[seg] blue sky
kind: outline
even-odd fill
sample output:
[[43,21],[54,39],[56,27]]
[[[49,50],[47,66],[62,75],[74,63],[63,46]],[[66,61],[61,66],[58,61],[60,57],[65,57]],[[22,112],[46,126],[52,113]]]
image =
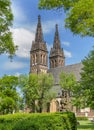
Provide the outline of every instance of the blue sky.
[[44,37],[48,47],[48,51],[50,51],[51,46],[52,48],[53,43],[55,28],[55,24],[58,24],[59,28],[59,33],[60,37],[61,45],[64,50],[66,61],[65,60],[66,65],[78,63],[86,56],[87,56],[89,52],[94,44],[94,38],[87,37],[81,38],[80,36],[74,35],[73,34],[69,29],[65,29],[64,26],[64,20],[66,16],[63,11],[64,10],[59,11],[53,10],[48,11],[46,10],[38,10],[38,0],[11,0],[12,2],[12,10],[14,15],[14,19],[13,26],[11,29],[11,30],[13,34],[13,39],[15,43],[15,45],[18,45],[19,47],[18,52],[17,50],[16,55],[14,58],[12,62],[10,62],[10,60],[6,54],[0,55],[1,62],[0,65],[0,77],[4,75],[4,74],[11,75],[28,74],[30,69],[30,54],[29,56],[31,46],[32,44],[32,40],[34,40],[37,22],[37,19],[38,15],[41,15],[41,19]]

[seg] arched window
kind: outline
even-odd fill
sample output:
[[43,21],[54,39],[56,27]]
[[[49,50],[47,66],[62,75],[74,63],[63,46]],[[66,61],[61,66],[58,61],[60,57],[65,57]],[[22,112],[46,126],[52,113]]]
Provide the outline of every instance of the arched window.
[[47,65],[46,64],[46,55],[43,55],[43,64]]
[[57,62],[56,59],[54,65],[55,63],[55,68],[57,66]]
[[43,55],[41,53],[41,63],[43,63]]
[[45,55],[43,55],[43,64],[45,64]]
[[37,54],[35,54],[35,65],[37,62]]
[[64,61],[62,59],[61,64],[62,65],[64,65]]
[[54,61],[52,59],[51,64],[51,68],[54,68]]
[[33,54],[32,59],[32,64],[33,66],[35,62],[35,58]]

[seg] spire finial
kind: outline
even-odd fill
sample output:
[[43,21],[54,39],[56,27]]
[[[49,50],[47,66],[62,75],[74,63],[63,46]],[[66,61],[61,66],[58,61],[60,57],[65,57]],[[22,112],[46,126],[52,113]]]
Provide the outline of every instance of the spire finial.
[[38,23],[42,23],[39,21],[41,21],[41,17],[42,16],[38,15]]
[[56,24],[56,29],[54,39],[54,43],[53,47],[56,49],[60,49],[61,47],[60,46],[60,42],[58,29],[58,24]]
[[56,31],[58,28],[58,24],[56,24]]
[[38,19],[40,19],[40,17],[42,16],[38,15]]
[[37,43],[42,42],[43,42],[43,36],[41,23],[41,17],[42,16],[38,15],[38,22],[36,31],[35,42],[39,42]]

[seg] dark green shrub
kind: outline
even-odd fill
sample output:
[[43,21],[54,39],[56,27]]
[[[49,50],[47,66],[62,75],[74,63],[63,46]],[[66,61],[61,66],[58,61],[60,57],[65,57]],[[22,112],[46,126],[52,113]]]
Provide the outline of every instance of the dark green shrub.
[[77,128],[77,121],[74,113],[70,112],[62,112],[60,113],[64,116],[62,117],[66,117],[66,124],[68,128],[66,129],[69,130],[76,130]]

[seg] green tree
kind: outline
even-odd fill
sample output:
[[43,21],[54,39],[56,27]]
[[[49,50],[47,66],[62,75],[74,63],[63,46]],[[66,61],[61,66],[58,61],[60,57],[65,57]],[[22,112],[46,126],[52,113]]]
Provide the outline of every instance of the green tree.
[[25,107],[29,107],[32,111],[33,112],[35,112],[35,101],[37,100],[38,96],[37,92],[38,86],[38,78],[36,74],[32,74],[28,75],[20,75],[19,80],[19,87],[20,87],[23,94],[24,104],[25,102]]
[[11,4],[10,0],[0,0],[0,54],[4,53],[8,53],[10,58],[12,58],[15,53],[15,52],[17,48],[17,46],[14,46],[13,39],[12,38],[12,34],[10,30],[11,25],[12,27],[13,15],[11,9]]
[[52,87],[53,87],[53,78],[51,74],[42,74],[38,75],[38,88],[39,86],[38,91],[38,96],[39,96],[38,100],[38,104],[39,110],[37,110],[41,113],[43,110],[44,103],[45,104],[49,104],[47,103],[51,102],[51,99],[54,97],[51,97],[51,95],[54,96],[53,91],[52,93],[50,92]]
[[78,34],[82,36],[94,36],[94,0],[39,0],[39,8],[42,9],[58,9],[63,8],[65,11],[66,12],[65,27],[70,29],[74,34]]
[[49,103],[52,98],[53,97],[49,94],[48,93],[53,86],[53,79],[52,75],[48,74],[38,74],[40,75],[34,74],[30,74],[29,76],[27,75],[23,75],[20,77],[19,78],[19,85],[20,85],[22,89],[21,89],[23,93],[23,97],[25,100],[26,105],[33,111],[31,112],[42,112],[43,108],[44,108],[44,104]]
[[61,72],[60,77],[60,85],[62,88],[62,89],[73,92],[74,90],[74,86],[76,83],[76,79],[74,75],[75,74],[69,73]]
[[62,89],[62,99],[61,104],[63,109],[68,110],[69,110],[70,102],[72,103],[72,98],[70,97],[73,97],[75,92],[75,88],[77,84],[77,82],[75,76],[71,73],[69,73],[61,72],[60,77],[60,82],[59,82]]
[[89,107],[94,109],[94,46],[92,52],[91,50],[87,57],[86,56],[82,62],[83,66],[83,67],[81,75],[81,83],[80,92],[80,96],[82,100],[81,99],[82,103],[83,101],[84,107]]
[[8,76],[6,75],[1,78],[0,79],[0,113],[4,114],[11,113],[14,111],[16,111],[20,108],[18,108],[19,99],[20,99],[19,95],[17,91],[18,81],[18,77],[12,76]]

